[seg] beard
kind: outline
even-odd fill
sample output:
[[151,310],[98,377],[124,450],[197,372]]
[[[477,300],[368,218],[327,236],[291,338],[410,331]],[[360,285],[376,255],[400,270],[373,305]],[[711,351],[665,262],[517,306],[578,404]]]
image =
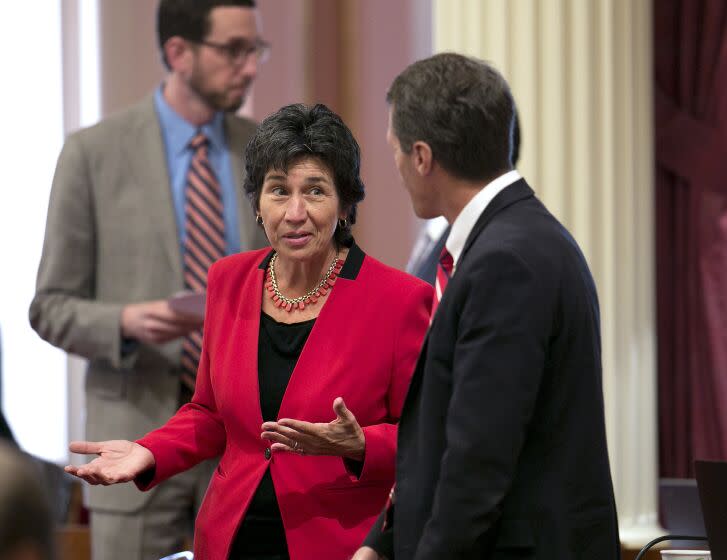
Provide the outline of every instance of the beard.
[[252,81],[246,78],[241,87],[244,93],[239,94],[231,94],[230,89],[240,89],[240,86],[226,89],[213,89],[208,86],[206,78],[200,70],[196,68],[190,77],[188,84],[191,90],[211,108],[216,111],[231,112],[236,112],[243,104]]

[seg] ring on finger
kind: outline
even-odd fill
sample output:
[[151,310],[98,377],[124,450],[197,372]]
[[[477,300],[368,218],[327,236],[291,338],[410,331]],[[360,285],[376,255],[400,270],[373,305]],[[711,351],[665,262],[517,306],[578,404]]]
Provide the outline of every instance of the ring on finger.
[[298,441],[294,441],[292,448],[294,450],[298,450],[299,444],[299,442]]

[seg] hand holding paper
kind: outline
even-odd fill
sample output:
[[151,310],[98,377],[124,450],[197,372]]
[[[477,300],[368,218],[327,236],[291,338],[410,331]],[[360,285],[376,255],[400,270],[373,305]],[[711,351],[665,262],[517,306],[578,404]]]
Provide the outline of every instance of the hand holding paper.
[[195,318],[201,321],[204,320],[206,292],[200,292],[182,291],[175,294],[168,299],[170,308],[177,313]]
[[122,309],[121,316],[121,330],[124,337],[152,344],[159,344],[179,338],[202,326],[204,317],[204,294],[192,294],[187,293],[183,295],[179,294],[166,300],[159,300],[129,304]]

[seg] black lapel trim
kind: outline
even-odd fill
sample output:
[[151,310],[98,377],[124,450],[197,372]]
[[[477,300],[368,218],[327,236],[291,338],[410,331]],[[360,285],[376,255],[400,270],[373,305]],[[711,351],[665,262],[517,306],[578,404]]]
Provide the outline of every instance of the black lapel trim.
[[524,179],[520,179],[502,190],[487,206],[476,222],[466,241],[462,252],[460,256],[460,261],[475,240],[486,226],[497,213],[515,203],[534,196],[534,192],[529,186]]
[[351,280],[355,280],[361,268],[366,255],[365,254],[354,241],[351,246],[344,265],[339,275],[339,277]]
[[275,252],[272,248],[267,254],[260,264],[258,268],[264,270],[266,270],[272,257],[275,253]]
[[[346,261],[339,275],[339,277],[351,280],[355,280],[361,268],[366,255],[365,254],[354,241],[351,245],[349,251]],[[275,252],[272,248],[261,262],[258,268],[263,270],[267,269],[270,261]]]

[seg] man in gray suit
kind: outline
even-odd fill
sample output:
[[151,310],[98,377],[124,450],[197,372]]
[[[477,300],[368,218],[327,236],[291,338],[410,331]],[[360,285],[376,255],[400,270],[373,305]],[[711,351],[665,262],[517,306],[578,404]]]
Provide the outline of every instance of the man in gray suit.
[[[253,0],[161,0],[158,13],[159,43],[168,74],[162,86],[138,104],[68,138],[60,155],[52,188],[36,294],[30,308],[30,322],[40,336],[52,344],[89,360],[86,382],[87,404],[87,439],[96,441],[118,438],[134,439],[166,422],[184,399],[182,349],[202,321],[171,309],[166,298],[189,286],[190,191],[195,164],[204,167],[205,182],[217,195],[221,242],[226,254],[265,246],[266,240],[242,194],[243,150],[256,125],[235,116],[269,47],[260,37],[259,15]],[[191,532],[194,511],[203,497],[213,466],[203,464],[149,493],[139,493],[133,486],[93,487],[89,493],[93,559],[155,559],[179,550]],[[200,134],[204,147],[204,161],[198,160]]]

